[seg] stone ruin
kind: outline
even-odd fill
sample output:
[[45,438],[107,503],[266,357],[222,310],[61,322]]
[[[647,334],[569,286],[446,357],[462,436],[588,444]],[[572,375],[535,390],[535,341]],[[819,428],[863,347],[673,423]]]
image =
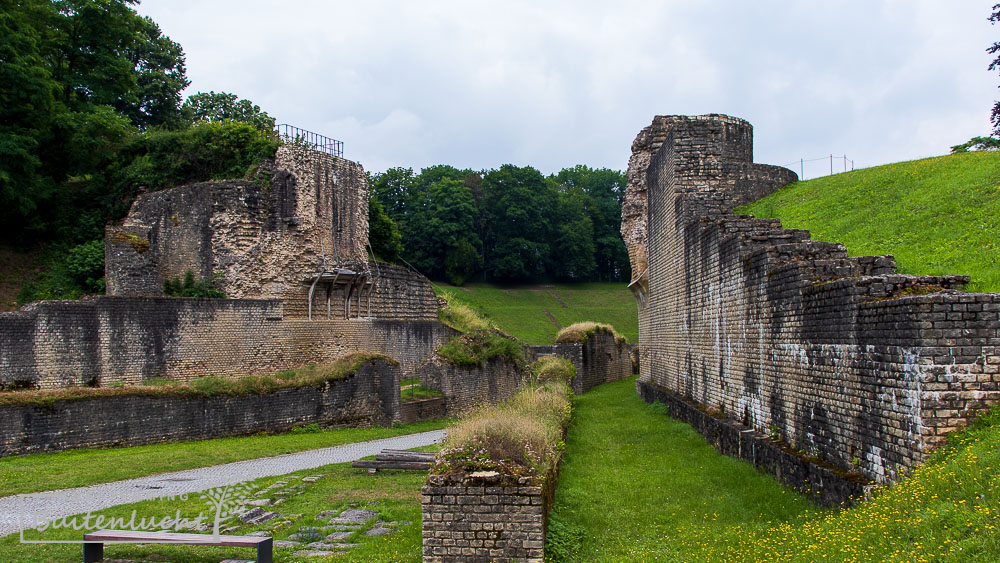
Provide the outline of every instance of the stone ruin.
[[761,442],[743,442],[744,435],[755,435],[795,450],[826,465],[876,481],[889,480],[924,461],[930,451],[944,442],[946,434],[970,423],[980,411],[1000,402],[1000,294],[969,294],[957,290],[969,277],[898,275],[893,256],[849,257],[843,245],[810,240],[808,231],[782,229],[779,221],[734,215],[732,210],[797,179],[791,170],[752,163],[752,126],[744,120],[722,115],[697,116],[659,116],[638,135],[632,147],[622,229],[632,263],[632,290],[637,300],[640,329],[640,392],[648,399],[667,396],[733,423],[732,452],[756,449]]
[[[280,145],[273,163],[258,172],[259,180],[198,183],[140,195],[121,224],[106,229],[106,264],[107,296],[75,301],[45,301],[27,305],[16,312],[0,314],[0,388],[52,388],[75,385],[103,386],[114,383],[135,383],[158,376],[181,380],[207,375],[234,376],[269,373],[310,363],[328,363],[354,350],[381,352],[401,362],[404,372],[411,371],[453,332],[437,321],[438,302],[426,277],[402,267],[368,261],[368,184],[360,164],[294,144]],[[183,277],[189,270],[196,279],[213,279],[229,299],[178,299],[163,296],[165,280]]]

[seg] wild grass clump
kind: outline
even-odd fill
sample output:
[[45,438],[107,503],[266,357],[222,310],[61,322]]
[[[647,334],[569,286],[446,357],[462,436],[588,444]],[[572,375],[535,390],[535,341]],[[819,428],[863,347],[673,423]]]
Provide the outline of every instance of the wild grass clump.
[[625,338],[617,332],[613,326],[606,324],[587,321],[573,324],[560,330],[556,338],[556,343],[583,342],[599,331],[610,333],[615,337],[617,343],[625,343]]
[[565,357],[553,355],[539,357],[532,367],[532,375],[540,382],[557,381],[569,384],[576,375],[576,367]]
[[571,415],[571,391],[565,383],[552,381],[528,385],[512,398],[497,406],[481,407],[470,412],[457,424],[449,428],[447,441],[434,469],[435,473],[444,474],[460,472],[495,471],[511,476],[546,476],[557,466],[564,445],[562,440]]
[[176,396],[205,397],[222,395],[239,396],[270,393],[285,388],[318,387],[328,382],[344,379],[354,375],[364,363],[378,359],[396,364],[395,360],[381,354],[362,352],[356,352],[345,356],[328,365],[317,365],[313,364],[268,375],[238,377],[205,376],[182,382],[163,377],[155,377],[134,385],[117,383],[101,387],[72,387],[55,389],[0,392],[0,405],[20,405],[53,406],[56,401],[70,401],[101,397],[124,396]]
[[470,332],[488,330],[497,330],[493,324],[479,315],[475,310],[457,299],[451,294],[447,292],[441,292],[440,296],[446,300],[448,307],[439,309],[439,320],[444,324],[460,332],[466,333]]
[[489,361],[498,357],[503,357],[511,361],[520,368],[524,367],[526,363],[522,346],[516,341],[494,330],[478,330],[473,332],[455,336],[446,343],[438,348],[438,354],[453,364],[459,366],[473,366],[484,367]]

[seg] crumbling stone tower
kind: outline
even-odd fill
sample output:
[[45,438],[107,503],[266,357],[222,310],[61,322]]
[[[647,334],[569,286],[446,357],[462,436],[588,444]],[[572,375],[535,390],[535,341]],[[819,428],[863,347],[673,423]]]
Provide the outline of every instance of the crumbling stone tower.
[[130,296],[162,296],[164,280],[182,276],[189,270],[199,279],[215,277],[217,285],[229,298],[277,298],[283,300],[285,316],[309,316],[314,308],[319,314],[345,317],[361,314],[374,287],[374,274],[367,258],[368,232],[368,185],[362,166],[354,162],[295,144],[284,144],[277,151],[269,187],[238,181],[194,184],[140,195],[122,224],[106,229],[106,274],[108,295]]

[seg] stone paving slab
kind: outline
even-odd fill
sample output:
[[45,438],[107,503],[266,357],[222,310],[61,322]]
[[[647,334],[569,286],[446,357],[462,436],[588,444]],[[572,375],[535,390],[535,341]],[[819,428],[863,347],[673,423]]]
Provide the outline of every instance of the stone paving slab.
[[432,431],[256,459],[84,487],[18,495],[0,498],[0,537],[12,534],[58,517],[97,511],[114,506],[162,497],[196,493],[213,488],[266,477],[275,476],[335,463],[342,463],[377,454],[384,449],[408,449],[437,443],[445,437],[445,430]]

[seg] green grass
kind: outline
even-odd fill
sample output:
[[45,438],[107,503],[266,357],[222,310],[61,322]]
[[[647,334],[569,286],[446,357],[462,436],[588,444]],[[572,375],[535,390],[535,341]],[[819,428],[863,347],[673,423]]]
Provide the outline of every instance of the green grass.
[[981,292],[1000,292],[1000,152],[971,152],[870,168],[792,184],[765,198],[737,210],[763,218],[779,218],[786,228],[809,229],[816,240],[845,243],[851,256],[894,254],[901,273],[934,275],[965,274],[973,277],[966,290]]
[[366,352],[355,352],[340,358],[328,365],[318,365],[312,364],[267,375],[232,377],[204,376],[187,381],[181,381],[159,376],[148,379],[139,384],[123,384],[117,381],[102,387],[85,386],[44,389],[0,391],[0,405],[22,405],[51,406],[57,401],[68,401],[102,397],[127,396],[170,396],[181,397],[240,396],[272,393],[280,389],[289,388],[317,387],[353,376],[362,365],[370,361],[381,360],[394,364],[399,363],[385,355]]
[[[373,526],[373,520],[367,523],[348,541],[361,544],[339,560],[366,562],[419,562],[421,558],[421,532],[420,487],[428,475],[422,471],[383,471],[369,476],[365,470],[351,468],[349,464],[336,464],[276,477],[270,477],[253,481],[255,493],[280,480],[288,482],[288,488],[300,487],[280,505],[267,509],[279,511],[283,517],[258,526],[245,525],[230,534],[242,535],[259,530],[270,530],[276,540],[284,539],[302,527],[319,527],[328,523],[314,518],[320,511],[364,508],[378,511],[380,520],[410,523],[399,527],[397,533],[383,537],[364,537],[359,533]],[[254,557],[253,549],[192,546],[137,545],[122,544],[105,546],[105,557],[119,559],[215,563],[226,558],[246,560]],[[92,514],[128,518],[134,509],[138,520],[142,517],[161,519],[166,516],[193,519],[200,513],[208,516],[212,513],[198,493],[191,493],[187,498],[159,499],[114,507]],[[18,533],[0,540],[0,560],[32,563],[80,561],[81,544],[21,544]],[[83,531],[61,529],[42,532],[31,530],[25,531],[25,539],[63,539],[80,541]],[[330,559],[293,557],[298,548],[274,548],[275,562],[316,562]],[[298,481],[301,477],[324,474],[323,479],[311,484]],[[223,526],[238,522],[232,518]]]
[[449,421],[437,420],[396,426],[391,428],[345,428],[314,432],[299,432],[277,435],[240,437],[160,444],[122,448],[71,450],[62,452],[0,458],[0,496],[82,486],[263,457],[444,428]]
[[[472,284],[462,287],[440,285],[435,288],[439,294],[448,293],[460,302],[467,304],[496,325],[501,330],[531,345],[543,345],[553,343],[560,328],[584,321],[595,321],[612,325],[620,333],[633,343],[638,341],[638,320],[634,298],[624,283],[592,283],[586,284],[502,288],[485,284]],[[546,310],[559,323],[559,327],[545,314]]]
[[722,534],[735,526],[757,521],[762,525],[793,520],[815,509],[805,498],[788,490],[744,462],[720,455],[689,426],[668,418],[662,405],[646,405],[634,391],[634,378],[602,385],[576,398],[573,421],[570,425],[549,528],[548,556],[558,551],[569,554],[562,561],[598,562],[687,560],[693,552],[681,544],[682,539],[698,530]]
[[1000,561],[1000,436],[1000,411],[982,417],[977,427],[953,436],[951,446],[936,453],[929,462],[895,485],[879,490],[873,499],[846,510],[820,510],[743,462],[721,456],[688,426],[670,419],[661,405],[644,405],[634,392],[631,380],[602,385],[578,397],[549,527],[548,555],[570,553],[562,561],[702,561],[706,562],[925,561]]

